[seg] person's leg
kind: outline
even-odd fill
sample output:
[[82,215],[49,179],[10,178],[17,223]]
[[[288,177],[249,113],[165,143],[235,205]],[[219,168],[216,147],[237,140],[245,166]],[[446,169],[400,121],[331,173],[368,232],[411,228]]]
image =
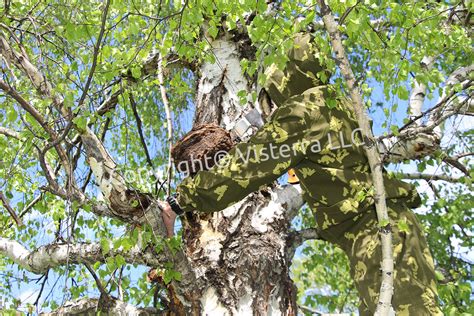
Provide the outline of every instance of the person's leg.
[[[413,212],[403,205],[389,205],[389,213],[392,223],[395,271],[394,278],[394,294],[392,303],[397,315],[443,315],[437,305],[435,276],[433,262],[420,226]],[[375,208],[362,212],[354,218],[329,229],[322,235],[329,240],[336,243],[345,250],[350,259],[352,275],[361,298],[360,315],[374,315],[380,289],[381,275],[380,265],[381,261],[381,250]]]

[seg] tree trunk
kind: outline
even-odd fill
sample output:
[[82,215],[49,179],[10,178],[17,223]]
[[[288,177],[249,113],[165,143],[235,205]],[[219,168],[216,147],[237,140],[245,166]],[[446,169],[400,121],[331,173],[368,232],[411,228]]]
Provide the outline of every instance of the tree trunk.
[[[195,302],[183,302],[185,311],[203,315],[250,315],[254,314],[291,315],[296,314],[296,289],[289,275],[293,249],[289,237],[290,221],[303,202],[300,193],[295,187],[287,186],[283,187],[273,186],[262,191],[251,194],[243,200],[221,212],[211,214],[197,213],[189,214],[183,221],[183,237],[187,256],[196,275],[197,285],[184,296],[191,298]],[[201,64],[196,106],[195,125],[206,123],[216,123],[229,130],[245,109],[251,106],[250,100],[244,108],[239,103],[238,92],[245,89],[249,94],[255,87],[242,73],[240,65],[240,52],[237,45],[230,37],[225,36],[211,42],[216,59],[215,63],[205,63]]]

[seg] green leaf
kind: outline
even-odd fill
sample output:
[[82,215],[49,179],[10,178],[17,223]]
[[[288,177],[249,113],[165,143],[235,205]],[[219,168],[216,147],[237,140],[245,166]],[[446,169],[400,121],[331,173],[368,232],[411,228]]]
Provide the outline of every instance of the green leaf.
[[107,255],[109,253],[110,249],[110,243],[108,239],[102,239],[100,242],[102,253],[103,255]]
[[133,77],[137,79],[139,79],[140,78],[142,73],[141,72],[141,68],[137,66],[135,66],[131,69],[132,75]]
[[215,22],[211,20],[210,22],[209,20],[209,26],[208,31],[209,35],[213,38],[216,38],[218,33],[218,29],[216,25],[215,26]]
[[399,135],[399,129],[397,125],[392,125],[391,124],[390,129],[394,136],[395,134],[395,136]]
[[107,257],[106,260],[106,266],[109,272],[114,271],[116,267],[116,264],[114,258],[110,257]]
[[408,91],[405,86],[399,86],[397,90],[398,92],[398,97],[402,100],[408,100],[409,95]]
[[87,126],[87,121],[88,121],[86,116],[80,115],[71,120],[73,121],[73,122],[80,130],[85,131]]
[[119,265],[119,267],[126,264],[126,262],[123,256],[119,254],[115,256],[115,261],[118,267]]
[[385,227],[390,224],[390,221],[388,219],[384,219],[384,220],[379,221],[379,227]]
[[406,220],[404,218],[403,220],[399,220],[397,223],[397,225],[398,229],[402,232],[408,233],[410,232],[408,224]]

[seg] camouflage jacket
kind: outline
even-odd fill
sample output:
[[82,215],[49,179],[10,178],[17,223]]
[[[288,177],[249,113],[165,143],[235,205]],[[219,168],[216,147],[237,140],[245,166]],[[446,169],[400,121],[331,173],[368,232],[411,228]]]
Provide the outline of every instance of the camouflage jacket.
[[[284,70],[278,70],[275,66],[268,69],[268,78],[265,88],[271,99],[278,107],[269,120],[248,142],[238,144],[210,170],[198,172],[193,178],[188,177],[177,188],[178,202],[185,211],[198,210],[204,212],[212,212],[219,211],[240,200],[250,193],[277,179],[290,168],[294,168],[304,191],[304,199],[315,212],[318,224],[324,229],[341,222],[354,215],[361,209],[373,204],[373,193],[371,175],[366,155],[363,148],[360,130],[351,110],[352,106],[347,99],[338,97],[332,87],[324,84],[318,79],[324,71],[317,60],[309,35],[297,35],[294,48],[289,52],[289,60]],[[419,198],[413,185],[385,176],[387,199],[406,201],[410,207],[418,206]],[[330,99],[332,106],[327,106]]]

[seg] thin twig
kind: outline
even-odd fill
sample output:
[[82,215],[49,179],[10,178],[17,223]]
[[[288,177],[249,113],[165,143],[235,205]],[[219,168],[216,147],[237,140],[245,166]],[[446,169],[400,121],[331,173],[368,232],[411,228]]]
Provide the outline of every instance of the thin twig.
[[80,99],[78,103],[78,104],[79,109],[82,105],[87,95],[97,64],[97,60],[102,40],[105,30],[105,25],[107,17],[109,7],[110,3],[110,0],[107,0],[104,10],[102,15],[101,28],[97,41],[94,47],[93,58],[92,66],[91,67],[87,81]]
[[39,301],[44,290],[45,285],[48,279],[49,271],[49,270],[38,280],[38,283],[41,279],[42,278],[44,278],[40,288],[40,290],[34,303],[33,302],[34,307],[35,305],[38,312],[38,307]]
[[138,132],[141,143],[144,150],[147,162],[151,168],[154,168],[152,160],[147,147],[142,128],[142,122],[138,112],[135,100],[131,91],[130,90],[129,97],[130,104],[132,108],[132,109],[137,125]]
[[362,0],[358,0],[354,5],[350,7],[344,12],[339,21],[338,20],[339,25],[342,25],[347,17],[352,11],[360,2]]
[[87,269],[90,273],[94,279],[101,294],[102,295],[106,297],[109,297],[109,295],[103,285],[101,281],[89,263],[84,262],[84,264]]
[[298,305],[299,309],[305,313],[310,313],[312,315],[323,315],[326,314],[322,312],[306,306],[302,305]]
[[[22,219],[24,215],[28,213],[30,209],[31,209],[43,198],[43,194],[42,193],[34,199],[20,212],[19,217],[21,219]],[[10,229],[13,224],[13,223],[8,226]]]
[[7,210],[10,214],[16,223],[19,227],[23,225],[22,221],[21,220],[17,215],[13,209],[10,205],[7,199],[4,195],[3,192],[0,191],[0,199],[3,205]]

